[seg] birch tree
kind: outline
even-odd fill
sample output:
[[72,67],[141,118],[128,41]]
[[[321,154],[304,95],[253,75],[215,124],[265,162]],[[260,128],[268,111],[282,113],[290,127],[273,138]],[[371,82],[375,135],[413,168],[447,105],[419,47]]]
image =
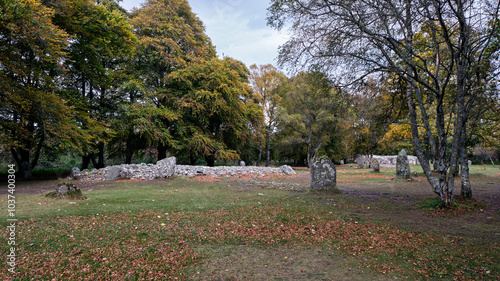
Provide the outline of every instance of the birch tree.
[[[282,85],[286,82],[287,78],[284,74],[279,71],[271,64],[258,66],[254,64],[250,66],[250,81],[256,97],[259,103],[262,107],[265,119],[265,137],[266,167],[270,165],[271,143],[279,121],[278,116],[278,108],[281,98],[279,91],[281,85]],[[260,162],[262,148],[259,148],[259,164]]]
[[[474,108],[477,97],[481,92],[471,91],[471,68],[480,62],[492,43],[491,36],[496,32],[495,28],[488,30],[483,28],[490,21],[497,21],[499,1],[443,0],[396,1],[392,0],[353,0],[349,1],[333,0],[320,1],[308,0],[295,0],[291,1],[273,0],[269,9],[268,23],[278,29],[291,25],[292,38],[280,48],[279,61],[281,65],[293,68],[298,66],[318,68],[334,76],[338,84],[345,87],[383,72],[395,74],[406,83],[406,100],[408,104],[413,143],[419,161],[434,192],[440,196],[443,206],[453,203],[454,175],[465,144],[463,136],[470,110]],[[429,26],[431,39],[421,46],[414,36],[425,26]],[[424,153],[419,131],[420,126],[424,128],[426,136],[429,141],[431,153]],[[424,104],[431,100],[436,110],[432,119]],[[433,175],[428,155],[432,155],[437,166],[438,176]],[[433,55],[423,56],[416,51],[423,48]],[[444,54],[449,56],[450,60],[440,60]],[[433,128],[438,132],[433,134]]]

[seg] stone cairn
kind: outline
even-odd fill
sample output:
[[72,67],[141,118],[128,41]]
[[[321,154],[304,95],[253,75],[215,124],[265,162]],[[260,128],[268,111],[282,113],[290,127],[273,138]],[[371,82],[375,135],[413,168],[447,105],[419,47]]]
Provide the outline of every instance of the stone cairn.
[[190,177],[199,176],[209,176],[214,177],[231,176],[254,175],[261,177],[267,175],[293,175],[297,173],[289,166],[285,165],[278,168],[266,167],[244,166],[222,166],[216,167],[200,166],[180,165],[175,166],[175,175],[180,176]]
[[82,194],[81,190],[71,183],[61,183],[56,187],[55,191],[53,191],[45,195],[46,197],[59,198],[81,199],[85,199],[85,198]]
[[[387,156],[381,155],[373,155],[369,156],[365,155],[360,155],[357,159],[364,157],[365,161],[369,158],[374,159],[375,159],[380,163],[378,164],[390,165],[394,165],[396,164],[397,156],[393,156],[391,155]],[[407,155],[408,159],[411,164],[416,164],[416,165],[420,164],[417,157],[415,156]]]
[[396,177],[399,178],[403,178],[410,179],[411,177],[410,165],[409,162],[408,157],[405,150],[403,148],[399,154],[398,154],[396,162]]
[[311,190],[325,190],[329,191],[340,192],[336,186],[336,170],[335,166],[332,161],[324,157],[321,157],[311,165]]
[[214,167],[200,166],[176,165],[176,157],[171,157],[159,161],[155,164],[141,164],[119,165],[111,166],[101,169],[97,169],[80,171],[76,167],[72,169],[71,178],[86,181],[98,182],[103,181],[131,179],[150,180],[158,178],[168,178],[175,175],[188,177],[201,176],[210,176],[214,177],[250,175],[263,176],[270,174],[283,175],[289,175],[296,174],[294,170],[289,166],[285,165],[278,168],[246,166],[226,166]]

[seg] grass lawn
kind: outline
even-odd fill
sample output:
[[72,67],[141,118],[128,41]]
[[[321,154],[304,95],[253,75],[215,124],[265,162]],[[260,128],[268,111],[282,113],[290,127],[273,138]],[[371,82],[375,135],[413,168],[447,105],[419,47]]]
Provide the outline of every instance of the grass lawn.
[[[58,181],[18,183],[16,195],[16,274],[9,273],[6,261],[0,265],[2,280],[394,280],[398,279],[421,280],[500,280],[500,171],[497,166],[472,166],[471,179],[475,201],[465,202],[459,201],[450,209],[440,209],[436,197],[417,166],[411,166],[418,174],[412,181],[392,179],[395,168],[385,168],[377,175],[366,169],[356,169],[346,165],[338,167],[337,179],[341,194],[308,191],[309,172],[301,168],[297,176],[255,179],[224,178],[220,180],[174,178],[165,180],[104,182],[94,184],[74,183],[82,188],[87,200],[50,199],[40,194],[55,187]],[[1,221],[0,235],[5,238],[2,253],[5,261],[9,253],[7,219]],[[0,202],[7,210],[7,194],[3,184]],[[459,194],[459,179],[455,192]]]

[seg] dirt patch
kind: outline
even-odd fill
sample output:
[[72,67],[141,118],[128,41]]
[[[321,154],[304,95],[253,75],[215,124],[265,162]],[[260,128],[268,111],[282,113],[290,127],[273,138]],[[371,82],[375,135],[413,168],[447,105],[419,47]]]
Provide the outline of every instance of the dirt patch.
[[[225,246],[219,247],[209,246],[195,250],[201,253],[205,261],[190,271],[190,280],[391,280],[395,280],[390,277],[373,272],[365,267],[358,267],[356,261],[352,258],[329,251],[313,248],[290,247],[284,246],[269,248],[256,247],[245,245],[238,246]],[[204,272],[204,276],[200,276],[200,272]]]
[[193,179],[199,182],[217,182],[222,180],[223,179],[219,177],[215,177],[208,175],[206,176],[197,176],[193,177]]
[[394,178],[393,176],[377,174],[366,174],[364,175],[356,175],[357,178],[369,178],[386,179],[390,179]]
[[116,182],[133,182],[144,181],[144,179],[125,179],[121,180],[116,180]]

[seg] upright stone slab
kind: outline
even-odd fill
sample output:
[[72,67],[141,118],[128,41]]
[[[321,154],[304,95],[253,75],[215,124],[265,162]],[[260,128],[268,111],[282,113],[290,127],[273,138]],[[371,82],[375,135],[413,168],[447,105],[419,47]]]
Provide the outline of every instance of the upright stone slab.
[[158,177],[163,178],[168,178],[173,176],[175,172],[176,161],[176,157],[168,157],[170,158],[163,159],[157,162],[156,165],[158,169]]
[[246,163],[245,162],[241,160],[239,163],[240,168],[241,167],[245,167],[246,165]]
[[107,171],[105,175],[104,180],[109,181],[117,180],[120,174],[122,167],[118,165],[114,166],[107,167]]
[[380,172],[380,164],[378,160],[374,158],[373,158],[371,162],[371,169],[372,171],[377,173]]
[[311,189],[316,190],[324,190],[340,192],[339,191],[336,186],[336,172],[335,165],[328,159],[324,157],[320,157],[311,167]]
[[287,165],[284,165],[280,167],[281,172],[286,175],[295,175],[296,173],[293,169],[293,168]]
[[81,172],[79,168],[78,167],[74,167],[71,169],[70,176],[71,178],[75,180],[80,180],[81,178]]
[[396,161],[396,177],[401,178],[411,178],[410,163],[409,165],[408,157],[405,150],[403,148],[400,153],[398,155]]
[[359,156],[356,161],[358,166],[358,169],[363,169],[364,167],[365,161],[365,157],[363,156]]
[[344,163],[345,165],[344,160],[340,160],[340,165],[344,165]]

